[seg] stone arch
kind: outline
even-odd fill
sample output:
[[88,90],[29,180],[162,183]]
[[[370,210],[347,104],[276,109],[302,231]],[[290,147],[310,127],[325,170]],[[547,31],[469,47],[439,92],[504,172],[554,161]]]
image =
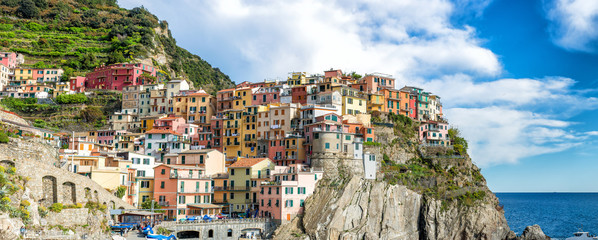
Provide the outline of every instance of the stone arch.
[[225,236],[229,237],[233,237],[233,230],[232,229],[228,229],[227,231],[227,235]]
[[213,229],[209,229],[207,234],[207,238],[214,238],[214,230]]
[[93,195],[93,199],[95,202],[99,202],[99,195],[97,190],[94,190]]
[[63,204],[75,204],[77,203],[76,194],[76,187],[74,183],[70,182],[67,181],[62,184],[62,198]]
[[15,162],[10,160],[1,160],[0,162],[0,166],[5,167],[3,168],[8,169],[14,167],[15,167]]
[[200,232],[198,231],[189,230],[187,231],[181,231],[176,234],[177,239],[199,239],[200,237]]
[[44,196],[42,200],[42,205],[46,207],[48,207],[55,203],[57,203],[57,185],[55,176],[51,176],[47,175],[49,176],[44,176],[42,179],[42,189]]
[[85,197],[88,201],[91,200],[91,189],[89,187],[85,187],[84,189],[85,195]]
[[125,209],[125,208],[121,206],[117,209]]
[[107,206],[111,209],[115,209],[116,207],[115,206],[115,202],[111,200],[110,202],[109,200],[109,206]]

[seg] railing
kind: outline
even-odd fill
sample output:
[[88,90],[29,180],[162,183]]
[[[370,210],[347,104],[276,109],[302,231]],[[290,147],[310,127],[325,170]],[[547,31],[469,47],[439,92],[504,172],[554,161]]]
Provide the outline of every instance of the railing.
[[217,186],[213,187],[215,191],[249,191],[250,189],[250,187],[242,186],[233,186],[235,187],[227,186]]
[[271,219],[269,218],[246,218],[242,219],[236,218],[232,218],[230,219],[216,219],[205,221],[207,220],[185,221],[165,221],[158,225],[156,228],[156,230],[158,226],[169,228],[167,227],[173,227],[183,225],[206,224],[206,225],[211,224],[215,224],[219,225],[226,224],[233,224],[256,223],[267,223],[271,221]]
[[161,206],[169,206],[169,201],[160,201],[157,203]]

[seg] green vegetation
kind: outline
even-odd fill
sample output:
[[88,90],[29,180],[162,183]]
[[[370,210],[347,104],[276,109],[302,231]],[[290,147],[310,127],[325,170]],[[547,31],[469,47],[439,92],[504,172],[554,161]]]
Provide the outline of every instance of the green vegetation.
[[0,143],[8,143],[9,141],[9,139],[7,133],[3,131],[0,131]]
[[64,1],[42,0],[0,0],[0,10],[5,17],[0,18],[0,51],[14,51],[26,54],[27,66],[61,67],[66,70],[63,81],[74,74],[83,74],[102,64],[109,64],[123,62],[135,62],[140,59],[147,59],[156,54],[164,53],[168,58],[168,62],[161,66],[154,60],[154,64],[165,71],[160,71],[161,79],[170,79],[177,76],[186,77],[197,85],[203,85],[206,89],[214,91],[234,85],[227,76],[199,57],[176,45],[176,41],[172,38],[166,21],[162,21],[141,6],[130,10],[118,7],[116,0],[82,0]]
[[27,224],[30,222],[31,218],[29,210],[30,204],[27,200],[18,201],[18,197],[14,204],[9,196],[21,196],[16,193],[20,191],[25,188],[23,187],[26,181],[23,177],[16,175],[16,169],[13,167],[9,168],[8,170],[1,166],[0,167],[0,212],[7,212],[11,218],[21,218],[24,223]]
[[58,95],[55,99],[56,103],[63,104],[79,104],[86,103],[88,100],[84,93],[80,93],[76,94],[64,94]]
[[169,235],[172,233],[167,229],[162,227],[158,227],[157,232],[157,234],[165,235]]
[[64,207],[62,203],[55,203],[53,204],[48,208],[50,211],[58,213],[61,212]]
[[91,202],[91,201],[86,203],[85,208],[87,208],[93,213],[97,212],[95,211],[105,212],[107,208],[107,206],[103,204],[101,204],[97,202]]
[[126,191],[127,188],[124,186],[120,186],[116,189],[115,196],[118,196],[116,197],[121,198],[125,195]]
[[461,155],[465,155],[467,154],[468,144],[467,142],[464,138],[460,136],[460,132],[458,129],[451,127],[448,131],[449,138],[451,142],[453,145],[454,151],[455,151]]
[[[141,206],[142,209],[152,209],[152,201],[146,201],[142,203]],[[162,210],[158,210],[156,209],[161,209],[161,207],[158,202],[155,202],[154,200],[153,205],[154,212],[165,212]]]
[[378,142],[374,142],[366,141],[368,142],[364,142],[364,146],[381,146],[382,144]]

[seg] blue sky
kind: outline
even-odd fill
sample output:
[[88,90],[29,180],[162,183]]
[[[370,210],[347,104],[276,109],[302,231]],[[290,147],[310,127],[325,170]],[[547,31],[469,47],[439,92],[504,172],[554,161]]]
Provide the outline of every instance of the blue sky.
[[411,0],[393,1],[371,0],[324,1],[308,0],[286,1],[252,1],[232,0],[210,1],[176,0],[171,1],[119,0],[125,9],[143,5],[160,18],[169,22],[171,30],[179,45],[200,56],[238,82],[287,77],[288,72],[299,71],[318,73],[331,67],[361,73],[383,72],[397,77],[398,85],[418,85],[441,96],[446,116],[451,124],[459,128],[470,143],[470,153],[475,163],[481,167],[491,189],[497,192],[598,192],[596,176],[598,169],[598,124],[594,124],[598,113],[598,1],[592,0]]

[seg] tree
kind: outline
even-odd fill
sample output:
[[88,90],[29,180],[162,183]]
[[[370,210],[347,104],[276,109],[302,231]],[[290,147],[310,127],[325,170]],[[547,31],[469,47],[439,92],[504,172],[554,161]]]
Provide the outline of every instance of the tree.
[[448,135],[451,142],[455,151],[456,151],[461,155],[465,155],[468,148],[468,144],[466,140],[462,137],[460,135],[460,131],[456,128],[450,128],[448,131]]
[[124,186],[120,186],[118,187],[117,188],[115,194],[118,198],[122,198],[125,195],[126,191],[126,187]]
[[73,75],[74,74],[74,70],[72,68],[68,67],[63,67],[63,71],[64,70],[60,80],[62,82],[68,82]]
[[31,0],[23,0],[17,10],[17,14],[22,17],[25,18],[29,18],[29,19],[38,17],[40,12],[38,8],[35,3]]
[[[147,200],[141,204],[141,208],[144,209],[152,209],[152,202],[151,200]],[[161,207],[158,202],[153,201],[153,208],[154,210],[161,209]],[[157,212],[165,212],[162,210],[157,210],[159,211],[154,211]]]

